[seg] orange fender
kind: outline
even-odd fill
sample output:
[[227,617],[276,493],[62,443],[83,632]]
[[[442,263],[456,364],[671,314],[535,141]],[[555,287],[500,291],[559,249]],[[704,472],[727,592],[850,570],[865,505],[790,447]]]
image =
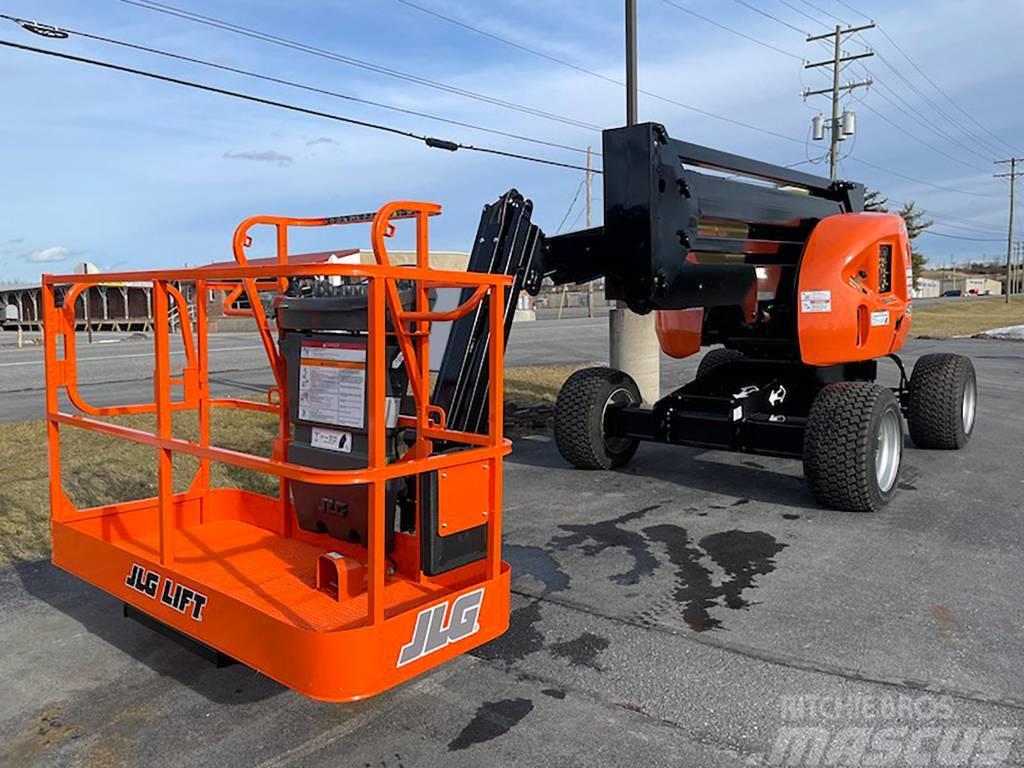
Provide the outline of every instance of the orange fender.
[[704,312],[703,307],[679,310],[664,310],[656,312],[656,331],[661,349],[667,355],[674,358],[684,358],[697,353],[701,347],[702,329]]

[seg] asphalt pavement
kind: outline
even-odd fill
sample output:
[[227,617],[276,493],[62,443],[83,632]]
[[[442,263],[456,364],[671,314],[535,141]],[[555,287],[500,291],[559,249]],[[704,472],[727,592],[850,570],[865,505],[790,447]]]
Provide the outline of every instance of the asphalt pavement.
[[[820,509],[803,484],[799,462],[682,447],[642,445],[633,463],[620,472],[596,473],[569,469],[543,434],[518,440],[505,465],[505,558],[513,566],[513,614],[506,636],[373,700],[341,706],[311,702],[242,666],[218,668],[122,616],[118,601],[41,561],[0,570],[0,765],[537,766],[943,765],[1024,764],[1024,608],[1024,553],[1021,390],[1024,344],[986,340],[912,341],[905,352],[909,363],[926,351],[953,351],[972,356],[979,375],[979,415],[973,442],[960,453],[907,449],[897,498],[878,514],[862,515]],[[509,345],[508,364],[601,361],[606,347],[604,319],[517,325]],[[93,351],[82,375],[115,382],[133,395],[132,370],[148,373],[149,363],[127,343]],[[245,350],[242,336],[218,338],[219,377],[255,386],[259,350]],[[27,366],[0,367],[5,417],[16,393],[6,373],[29,380]],[[662,384],[669,387],[692,371],[697,361],[665,361]],[[885,365],[882,382],[895,383],[895,366]]]

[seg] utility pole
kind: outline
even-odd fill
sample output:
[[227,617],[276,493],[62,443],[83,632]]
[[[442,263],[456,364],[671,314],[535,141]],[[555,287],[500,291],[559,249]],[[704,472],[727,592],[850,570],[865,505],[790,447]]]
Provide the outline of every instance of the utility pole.
[[[840,142],[855,132],[855,119],[853,111],[844,111],[841,117],[839,109],[841,93],[872,85],[871,79],[844,84],[840,83],[841,68],[844,63],[873,56],[872,51],[849,55],[844,55],[841,49],[844,36],[876,27],[873,22],[862,26],[843,28],[837,24],[832,32],[807,37],[807,43],[832,38],[833,42],[833,55],[830,59],[805,64],[805,70],[830,65],[832,69],[832,88],[802,91],[802,95],[805,99],[809,96],[831,94],[831,119],[828,124],[831,130],[830,147],[830,178],[837,179]],[[813,121],[813,139],[820,140],[823,136],[825,123],[819,114]]]
[[1019,241],[1016,243],[1017,249],[1017,255],[1015,267],[1016,292],[1018,295],[1024,292],[1024,241]]
[[1018,288],[1021,280],[1022,274],[1020,263],[1021,256],[1024,251],[1024,243],[1017,241],[1013,245],[1014,252],[1010,270],[1009,287],[1009,291],[1012,296],[1021,292]]
[[625,50],[626,82],[626,125],[635,125],[638,121],[638,84],[637,61],[637,0],[625,0]]
[[1007,288],[1005,292],[1005,303],[1011,303],[1011,287],[1013,259],[1013,235],[1015,200],[1016,166],[1018,162],[1024,162],[1024,158],[1012,157],[1008,159],[995,161],[995,165],[1010,165],[1010,173],[995,174],[995,178],[1009,178],[1009,210],[1007,252]]
[[[624,306],[612,306],[609,315],[609,359],[611,367],[623,371],[632,377],[638,386],[643,402],[654,403],[660,398],[660,349],[655,330],[655,314],[637,315]],[[634,125],[638,120],[637,43],[637,0],[625,0],[626,125]]]
[[[585,192],[585,206],[586,228],[590,229],[592,224],[592,149],[589,144],[587,148],[586,159]],[[590,280],[587,284],[587,314],[588,318],[592,318],[594,314],[594,281]]]

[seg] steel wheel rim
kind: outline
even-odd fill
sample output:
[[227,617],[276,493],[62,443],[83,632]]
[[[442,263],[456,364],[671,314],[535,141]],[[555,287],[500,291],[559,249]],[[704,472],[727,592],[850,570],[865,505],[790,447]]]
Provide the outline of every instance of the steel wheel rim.
[[902,433],[898,414],[892,410],[887,410],[883,415],[880,423],[876,440],[875,461],[876,478],[878,486],[882,493],[887,493],[895,484],[900,463],[902,446],[901,441]]
[[962,402],[961,415],[964,433],[968,435],[971,433],[975,419],[977,394],[976,389],[976,383],[973,378],[969,378],[965,384]]
[[[618,388],[611,393],[605,403],[602,414],[602,430],[605,430],[605,422],[609,405],[623,406],[634,405],[632,396],[626,388]],[[604,436],[605,445],[608,452],[614,454],[620,453],[628,448],[631,443],[631,438],[621,437],[614,437],[610,438]]]

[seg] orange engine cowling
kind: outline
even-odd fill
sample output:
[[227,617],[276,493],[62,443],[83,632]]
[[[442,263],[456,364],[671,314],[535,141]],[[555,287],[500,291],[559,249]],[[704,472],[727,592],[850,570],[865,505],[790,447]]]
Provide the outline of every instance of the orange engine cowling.
[[821,220],[810,235],[800,263],[797,289],[798,335],[801,360],[809,365],[825,365],[867,360],[885,356],[901,348],[909,331],[911,313],[909,289],[911,278],[910,246],[904,221],[900,215],[864,212],[834,215]]

